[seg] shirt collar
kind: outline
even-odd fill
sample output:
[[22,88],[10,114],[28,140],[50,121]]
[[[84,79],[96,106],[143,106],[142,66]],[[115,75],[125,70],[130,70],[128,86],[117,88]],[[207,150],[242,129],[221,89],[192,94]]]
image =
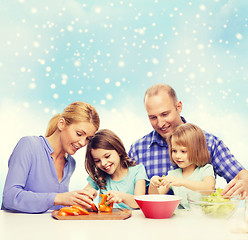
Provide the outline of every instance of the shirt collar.
[[43,143],[43,144],[45,148],[48,152],[50,154],[52,154],[54,151],[52,147],[47,139],[48,138],[46,138],[42,136],[38,136],[42,139]]
[[[38,136],[43,140],[43,144],[45,148],[49,154],[52,154],[54,151],[52,147],[47,139],[48,138],[46,138],[42,136]],[[68,161],[70,155],[68,154],[65,155],[65,160]]]
[[150,146],[155,143],[156,143],[161,146],[168,146],[167,142],[162,138],[160,134],[159,134],[154,130],[153,129],[152,136]]

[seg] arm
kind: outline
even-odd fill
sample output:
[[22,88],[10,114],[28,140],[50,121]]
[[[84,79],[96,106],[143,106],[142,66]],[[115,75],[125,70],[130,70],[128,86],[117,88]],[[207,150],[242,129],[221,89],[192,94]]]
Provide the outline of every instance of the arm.
[[[3,203],[2,208],[4,209],[17,211],[21,212],[34,213],[44,212],[53,206],[56,193],[52,192],[37,192],[31,191],[36,187],[36,175],[32,174],[31,170],[36,168],[34,161],[36,151],[36,146],[35,142],[28,137],[24,137],[18,142],[11,155],[8,164],[8,172],[5,183],[3,194]],[[37,186],[41,188],[41,185]]]
[[124,203],[130,207],[135,209],[139,207],[134,198],[134,196],[139,195],[144,195],[145,193],[145,180],[143,179],[139,179],[141,180],[136,181],[135,186],[134,195],[123,192],[109,190],[106,194],[108,194],[107,203],[108,204],[113,203],[111,202],[118,203],[122,202]]
[[225,178],[228,183],[222,192],[223,195],[234,196],[240,194],[242,199],[246,197],[248,193],[248,171],[244,169],[242,165],[238,162],[229,149],[222,141],[215,137],[209,138],[207,133],[206,138],[211,158],[212,164],[214,167],[216,173],[220,176]]
[[191,180],[186,179],[172,176],[167,176],[165,181],[166,185],[168,182],[168,186],[184,186],[184,187],[194,191],[201,190],[214,190],[215,188],[215,180],[213,176],[207,176],[203,178],[203,181]]
[[248,194],[248,171],[244,169],[243,168],[235,177],[235,178],[230,181],[225,187],[222,192],[222,195],[231,196],[241,195],[241,198],[243,201]]
[[[47,154],[39,138],[28,137],[24,137],[17,144],[9,160],[9,168],[5,184],[3,195],[3,209],[5,209],[29,213],[38,213],[45,212],[56,205],[70,205],[74,202],[83,205],[84,201],[86,206],[90,201],[86,196],[89,193],[81,191],[67,192],[70,177],[66,177],[64,183],[59,185],[55,178],[57,176],[55,170],[53,174],[50,163],[53,164],[47,156]],[[70,162],[70,172],[72,173],[75,167],[74,162]],[[58,185],[63,193],[58,193]]]
[[244,168],[236,159],[227,146],[220,140],[215,136],[207,133],[205,133],[207,144],[211,159],[211,164],[213,165],[215,173],[219,175],[221,177],[225,178],[227,182],[229,182],[233,179],[235,178],[239,180],[245,180],[242,178],[246,178],[243,174],[245,169]]

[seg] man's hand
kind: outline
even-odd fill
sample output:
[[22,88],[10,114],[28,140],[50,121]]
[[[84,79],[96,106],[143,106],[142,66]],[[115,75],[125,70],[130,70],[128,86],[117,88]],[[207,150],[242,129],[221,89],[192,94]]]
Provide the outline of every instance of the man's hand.
[[248,171],[244,169],[237,174],[237,176],[228,183],[223,190],[222,193],[223,196],[234,196],[241,195],[241,199],[244,200],[248,193]]

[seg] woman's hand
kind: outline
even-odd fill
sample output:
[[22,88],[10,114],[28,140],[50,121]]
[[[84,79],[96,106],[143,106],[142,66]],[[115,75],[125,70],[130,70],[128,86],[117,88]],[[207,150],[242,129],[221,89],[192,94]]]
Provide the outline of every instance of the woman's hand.
[[85,190],[71,191],[73,192],[58,193],[56,194],[54,202],[54,205],[65,205],[63,206],[79,205],[86,208],[91,208],[91,206],[93,203],[92,199],[93,199],[96,197],[97,193],[97,191],[93,189],[83,189]]
[[98,193],[97,194],[97,190],[96,190],[90,186],[91,187],[87,186],[81,191],[84,191],[91,199],[95,199],[95,197],[96,197]]

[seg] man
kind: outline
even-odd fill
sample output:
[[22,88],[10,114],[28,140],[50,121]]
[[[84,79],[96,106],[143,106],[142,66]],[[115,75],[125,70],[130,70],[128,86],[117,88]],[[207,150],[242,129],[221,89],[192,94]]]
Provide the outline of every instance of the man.
[[[150,87],[145,93],[144,100],[145,107],[151,124],[154,130],[132,144],[129,152],[129,156],[138,163],[144,165],[146,169],[148,177],[150,178],[155,175],[160,175],[158,176],[167,175],[168,171],[174,168],[169,157],[169,148],[166,139],[173,131],[177,126],[186,122],[184,118],[180,116],[182,109],[182,102],[178,101],[175,90],[168,85],[164,84],[157,84]],[[228,183],[224,189],[223,194],[232,196],[241,194],[243,200],[248,192],[248,171],[244,169],[242,165],[235,159],[226,145],[222,141],[212,134],[204,132],[206,139],[212,163],[215,173],[222,177],[224,177]]]

